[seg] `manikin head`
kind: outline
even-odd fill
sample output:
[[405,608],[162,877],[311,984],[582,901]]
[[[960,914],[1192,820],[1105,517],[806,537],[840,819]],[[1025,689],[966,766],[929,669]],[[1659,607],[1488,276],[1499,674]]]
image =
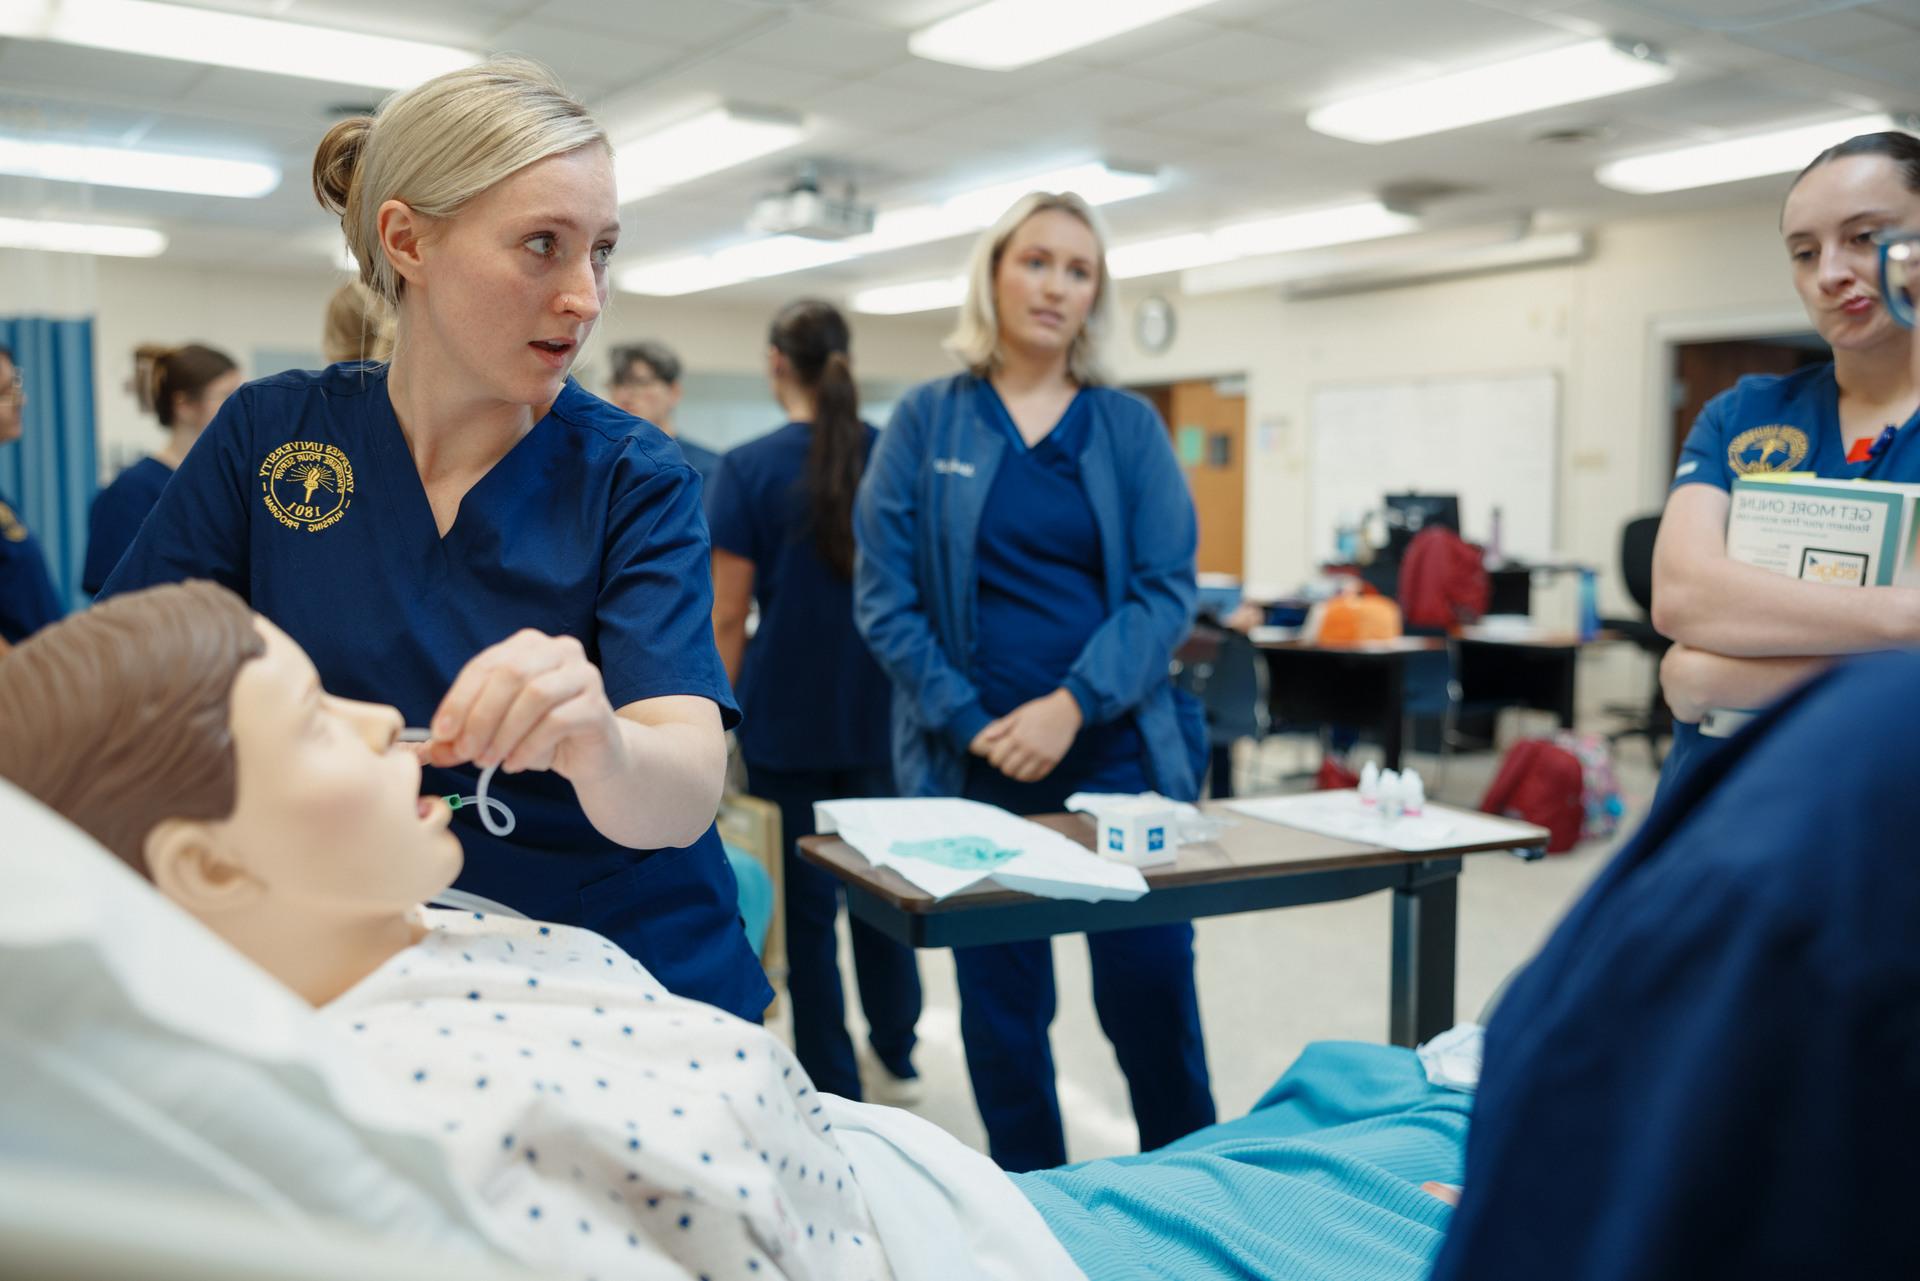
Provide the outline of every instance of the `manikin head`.
[[396,935],[416,905],[450,885],[462,862],[446,803],[419,796],[420,766],[412,752],[394,743],[402,721],[394,709],[328,696],[301,647],[224,588],[200,582],[162,586],[111,599],[44,630],[0,660],[0,774],[68,819],[150,880],[166,896],[293,988],[318,1003],[372,967],[357,960],[371,938]]

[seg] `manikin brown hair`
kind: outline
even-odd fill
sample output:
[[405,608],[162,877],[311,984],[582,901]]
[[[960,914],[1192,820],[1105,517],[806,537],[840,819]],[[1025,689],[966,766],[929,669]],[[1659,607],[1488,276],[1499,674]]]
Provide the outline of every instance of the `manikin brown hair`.
[[226,588],[203,581],[154,587],[111,599],[40,631],[0,660],[0,774],[86,832],[146,877],[144,850],[149,833],[167,819],[218,821],[232,816],[237,796],[237,764],[230,724],[231,691],[244,663],[264,655],[265,645],[247,605]]

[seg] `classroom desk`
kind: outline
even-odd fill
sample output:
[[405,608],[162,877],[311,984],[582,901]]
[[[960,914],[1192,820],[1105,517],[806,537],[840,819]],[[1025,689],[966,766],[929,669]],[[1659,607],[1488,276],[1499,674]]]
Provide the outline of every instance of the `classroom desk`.
[[[1201,917],[1343,900],[1387,889],[1394,893],[1388,1035],[1393,1044],[1414,1045],[1453,1025],[1458,878],[1465,856],[1507,850],[1532,859],[1545,851],[1546,830],[1510,821],[1511,834],[1499,841],[1415,854],[1366,846],[1235,814],[1237,823],[1214,842],[1182,846],[1174,863],[1144,871],[1150,892],[1134,902],[1083,902],[1038,898],[988,884],[937,901],[889,869],[876,868],[837,836],[809,836],[798,841],[802,856],[844,882],[850,913],[910,947],[946,947],[1043,939],[1065,934],[1188,921]],[[1081,814],[1037,816],[1036,820],[1092,849],[1093,821]]]
[[[1444,648],[1448,642],[1438,637],[1411,636],[1352,646],[1328,646],[1291,639],[1258,639],[1269,665],[1269,708],[1272,721],[1348,725],[1373,733],[1383,750],[1383,768],[1401,768],[1404,741],[1405,669],[1408,656]],[[1615,633],[1604,631],[1587,643],[1570,633],[1523,635],[1468,627],[1453,639],[1462,703],[1521,707],[1552,712],[1566,729],[1575,723],[1578,656],[1584,646],[1617,640]],[[1281,629],[1264,629],[1271,638]]]
[[1269,706],[1271,722],[1346,725],[1372,731],[1382,747],[1385,768],[1400,769],[1403,749],[1406,664],[1409,656],[1444,649],[1445,641],[1434,637],[1411,636],[1347,646],[1331,646],[1294,639],[1255,639],[1269,665]]
[[1617,634],[1605,630],[1588,642],[1571,633],[1518,636],[1469,626],[1456,637],[1456,676],[1462,691],[1462,702],[1522,707],[1554,713],[1563,729],[1572,729],[1575,723],[1578,655],[1585,646],[1618,640]]

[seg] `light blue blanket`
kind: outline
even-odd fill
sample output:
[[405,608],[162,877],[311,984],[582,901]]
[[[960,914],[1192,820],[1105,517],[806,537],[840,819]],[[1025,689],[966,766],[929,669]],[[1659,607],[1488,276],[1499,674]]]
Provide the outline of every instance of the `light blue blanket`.
[[1472,1096],[1431,1086],[1412,1051],[1359,1043],[1311,1044],[1247,1117],[1213,1126],[1154,1152],[1012,1176],[1091,1281],[1210,1281],[1253,1277],[1305,1281],[1416,1281],[1427,1276],[1452,1210],[1419,1188],[1425,1180],[1459,1183]]

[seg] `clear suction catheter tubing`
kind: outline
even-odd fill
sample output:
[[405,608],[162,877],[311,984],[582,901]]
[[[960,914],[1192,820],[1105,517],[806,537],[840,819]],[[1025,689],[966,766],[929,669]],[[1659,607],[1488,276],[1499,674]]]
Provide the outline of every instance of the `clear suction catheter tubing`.
[[[489,788],[498,765],[491,765],[481,771],[475,795],[466,797],[451,793],[444,798],[452,809],[477,808],[482,823],[488,832],[498,837],[507,837],[515,830],[516,820],[511,810],[502,802],[489,796]],[[429,742],[431,737],[427,729],[410,727],[402,730],[398,737],[399,742]],[[494,813],[497,809],[500,816],[497,820]]]

